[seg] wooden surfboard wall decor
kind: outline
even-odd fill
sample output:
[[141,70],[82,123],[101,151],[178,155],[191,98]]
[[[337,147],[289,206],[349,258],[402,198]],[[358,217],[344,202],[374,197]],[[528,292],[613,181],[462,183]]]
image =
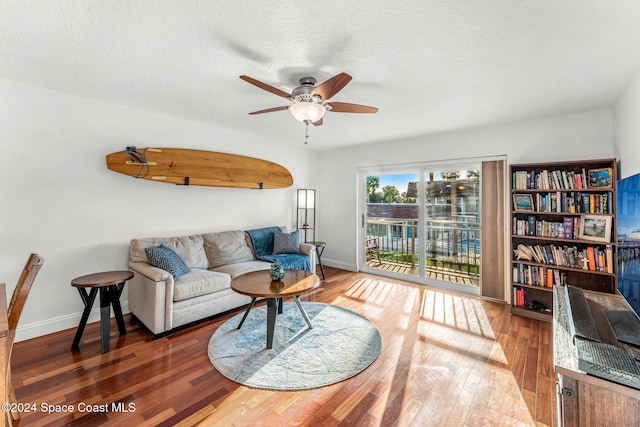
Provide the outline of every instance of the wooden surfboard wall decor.
[[281,165],[269,161],[245,156],[200,150],[176,148],[144,148],[128,147],[124,150],[106,155],[107,169],[137,178],[173,184],[241,188],[266,189],[287,188],[293,184],[293,178],[289,171]]

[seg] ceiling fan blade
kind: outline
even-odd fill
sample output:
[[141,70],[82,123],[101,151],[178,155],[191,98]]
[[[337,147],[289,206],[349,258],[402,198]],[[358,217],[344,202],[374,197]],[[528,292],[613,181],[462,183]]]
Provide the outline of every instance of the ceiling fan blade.
[[240,78],[245,81],[258,87],[264,90],[285,98],[290,98],[291,96],[290,94],[283,91],[279,89],[257,80],[245,75],[241,75]]
[[253,115],[266,113],[284,110],[288,110],[289,108],[289,106],[283,106],[279,107],[275,107],[267,109],[256,111],[248,113],[248,114]]
[[330,102],[325,104],[332,107],[328,110],[332,112],[353,113],[368,113],[372,114],[377,112],[379,108],[356,104],[340,102]]
[[315,122],[313,122],[311,123],[315,126],[319,126],[323,124],[323,119],[321,118]]
[[324,100],[328,100],[337,93],[343,88],[351,81],[352,77],[348,74],[343,72],[329,79],[318,86],[312,90],[311,95],[318,95]]

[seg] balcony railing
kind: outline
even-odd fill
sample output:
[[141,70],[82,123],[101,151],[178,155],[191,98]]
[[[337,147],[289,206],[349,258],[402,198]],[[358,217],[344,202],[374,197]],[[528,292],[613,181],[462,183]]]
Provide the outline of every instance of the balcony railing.
[[[466,276],[467,281],[478,284],[480,268],[480,229],[476,216],[458,216],[457,220],[430,219],[425,222],[425,266],[428,272],[454,272]],[[366,222],[366,231],[367,237],[377,237],[380,253],[381,261],[404,265],[411,271],[416,271],[419,264],[418,236],[419,224],[418,220],[379,218],[368,218]]]
[[640,257],[640,241],[636,240],[630,241],[618,241],[618,260],[624,260],[632,259]]

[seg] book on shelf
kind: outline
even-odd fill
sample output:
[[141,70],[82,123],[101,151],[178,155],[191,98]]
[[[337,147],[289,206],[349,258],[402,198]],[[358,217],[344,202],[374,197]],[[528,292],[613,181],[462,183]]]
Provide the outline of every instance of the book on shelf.
[[531,236],[535,236],[536,234],[536,216],[534,215],[529,215],[527,219],[527,235]]
[[578,233],[574,233],[574,218],[570,217],[565,217],[563,220],[563,228],[564,238],[569,239],[573,239],[575,234],[577,234]]
[[539,183],[538,188],[549,188],[549,181],[548,172],[547,170],[543,170],[540,174]]
[[582,202],[582,211],[580,211],[586,213],[590,212],[590,195],[587,193],[583,193],[581,194]]
[[588,269],[594,271],[596,270],[595,253],[594,247],[587,247],[586,250],[587,250],[588,264]]
[[564,186],[563,187],[563,188],[568,189],[573,188],[571,184],[570,183],[569,178],[567,173],[568,172],[563,170],[562,172],[561,170],[561,174]]
[[597,250],[596,255],[597,255],[596,266],[597,270],[600,271],[606,271],[607,267],[605,263],[605,254],[602,250]]
[[566,238],[565,228],[564,225],[564,221],[562,222],[558,222],[557,225],[557,230],[556,232],[557,238],[564,239]]
[[[559,270],[554,270],[554,275],[555,283],[558,284],[563,284],[561,281],[561,276]],[[565,284],[567,283],[563,283]]]

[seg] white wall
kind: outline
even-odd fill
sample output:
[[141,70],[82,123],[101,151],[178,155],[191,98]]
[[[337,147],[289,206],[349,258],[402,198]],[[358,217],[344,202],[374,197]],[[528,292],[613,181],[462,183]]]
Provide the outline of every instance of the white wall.
[[471,130],[435,135],[407,140],[327,151],[320,154],[321,176],[318,192],[318,219],[319,239],[328,242],[322,260],[328,265],[352,270],[356,270],[357,210],[356,176],[358,167],[492,156],[506,155],[509,163],[518,163],[615,157],[612,138],[612,110],[601,110]]
[[620,167],[621,171],[620,178],[628,177],[640,172],[640,70],[630,82],[616,104],[614,112],[615,120],[615,143],[616,149],[619,154],[618,157],[622,159]]
[[[76,290],[70,286],[70,280],[80,275],[111,269],[126,269],[129,240],[136,237],[171,236],[219,230],[242,229],[271,225],[295,226],[295,188],[315,187],[317,154],[304,149],[192,122],[83,98],[0,78],[0,145],[1,149],[0,184],[2,199],[0,238],[0,282],[6,282],[9,298],[29,253],[38,252],[45,260],[25,307],[18,331],[18,340],[77,326],[83,306]],[[106,170],[105,154],[122,150],[129,145],[140,147],[182,147],[241,154],[273,161],[287,167],[294,177],[294,186],[281,190],[258,190],[179,186],[136,179]],[[124,311],[128,311],[126,289],[122,297]],[[89,321],[98,320],[96,312]]]

